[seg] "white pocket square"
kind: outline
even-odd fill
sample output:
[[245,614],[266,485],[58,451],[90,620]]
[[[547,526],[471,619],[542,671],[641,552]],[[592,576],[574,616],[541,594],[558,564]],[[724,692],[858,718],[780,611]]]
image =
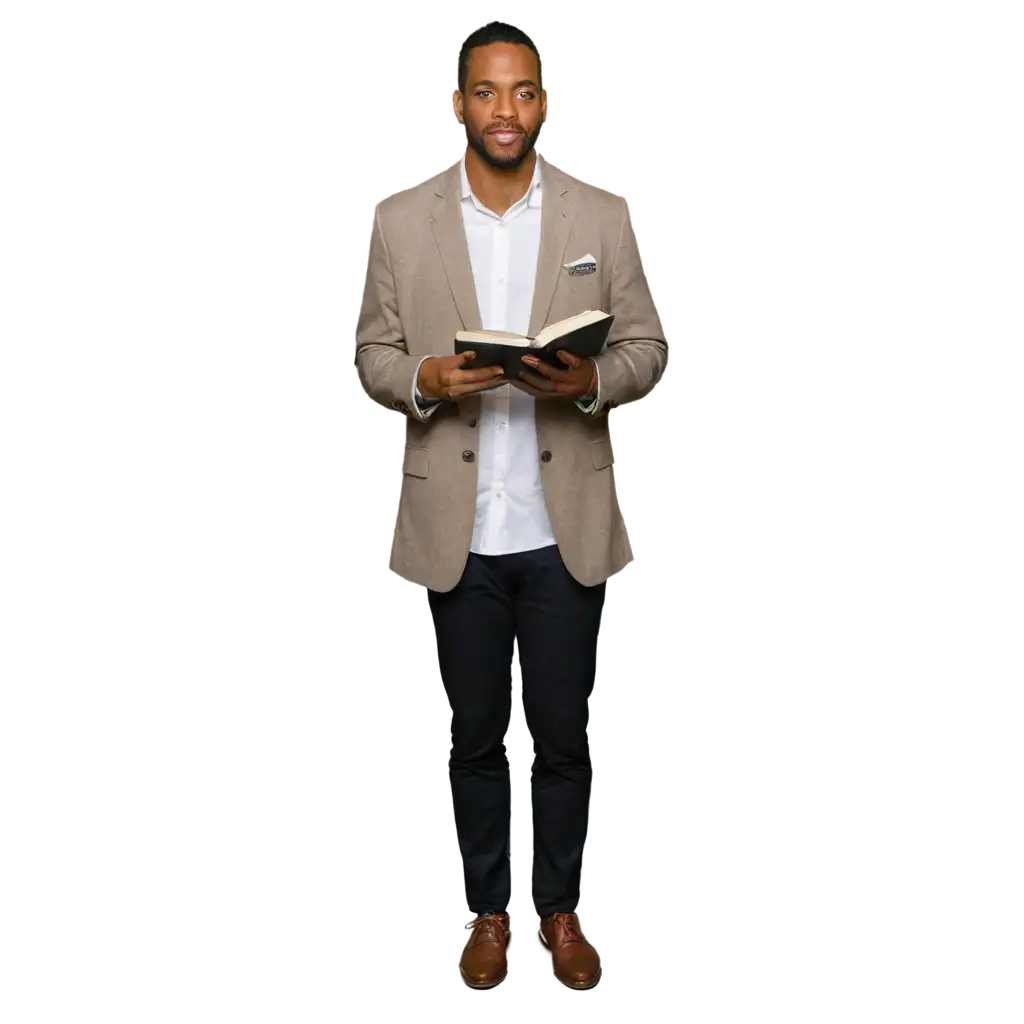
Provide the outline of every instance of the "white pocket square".
[[571,262],[561,265],[570,275],[574,275],[590,274],[595,272],[597,268],[596,259],[592,254],[589,253]]

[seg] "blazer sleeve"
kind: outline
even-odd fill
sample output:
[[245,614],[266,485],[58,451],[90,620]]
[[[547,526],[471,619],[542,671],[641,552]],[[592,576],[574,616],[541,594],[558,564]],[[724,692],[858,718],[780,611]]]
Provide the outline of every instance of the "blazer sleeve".
[[600,382],[600,397],[598,407],[593,410],[593,415],[606,414],[609,409],[644,397],[659,382],[667,363],[668,349],[659,317],[651,296],[630,219],[627,202],[623,198],[618,240],[611,270],[609,313],[615,316],[605,351],[596,357]]
[[357,325],[355,363],[363,388],[374,401],[421,421],[427,418],[413,398],[415,379],[422,357],[408,354],[397,302],[397,294],[390,255],[384,234],[379,203],[375,209],[363,298]]

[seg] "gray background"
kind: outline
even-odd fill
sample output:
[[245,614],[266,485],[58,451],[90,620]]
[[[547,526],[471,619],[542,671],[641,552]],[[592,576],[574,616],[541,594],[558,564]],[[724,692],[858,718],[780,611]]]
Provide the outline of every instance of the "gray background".
[[[0,882],[0,1013],[7,1019],[216,1019],[215,1015],[336,1018],[347,1013],[455,1017],[482,1012],[454,983],[453,945],[461,933],[461,910],[444,816],[444,727],[417,592],[390,587],[380,565],[391,500],[393,429],[380,413],[361,409],[349,377],[352,307],[365,201],[379,189],[443,163],[460,141],[444,117],[454,42],[476,11],[9,11],[0,18]],[[852,1019],[862,1009],[965,1019],[963,999],[894,997],[602,996],[572,1003],[539,996],[488,1009],[513,1015],[727,1014],[732,1019]],[[973,999],[972,1019],[998,1012],[996,997]]]

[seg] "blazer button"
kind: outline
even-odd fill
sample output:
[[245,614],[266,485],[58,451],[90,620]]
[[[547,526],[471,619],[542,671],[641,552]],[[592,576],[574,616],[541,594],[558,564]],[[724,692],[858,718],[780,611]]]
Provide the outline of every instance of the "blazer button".
[[550,462],[552,458],[552,453],[548,450],[542,450],[540,457],[543,462]]
[[475,457],[474,452],[470,450],[464,450],[462,453],[462,458],[464,462],[470,463],[474,461]]
[[476,426],[477,421],[474,417],[474,419],[470,419],[468,422],[468,426],[472,428]]

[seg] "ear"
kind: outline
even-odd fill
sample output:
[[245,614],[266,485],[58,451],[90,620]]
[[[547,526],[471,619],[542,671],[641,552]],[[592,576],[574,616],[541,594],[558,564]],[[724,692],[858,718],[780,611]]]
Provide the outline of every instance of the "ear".
[[546,90],[541,90],[541,121],[543,124],[546,120],[547,108],[547,97]]
[[453,107],[455,115],[460,124],[464,122],[463,100],[461,91],[455,90],[453,94]]

